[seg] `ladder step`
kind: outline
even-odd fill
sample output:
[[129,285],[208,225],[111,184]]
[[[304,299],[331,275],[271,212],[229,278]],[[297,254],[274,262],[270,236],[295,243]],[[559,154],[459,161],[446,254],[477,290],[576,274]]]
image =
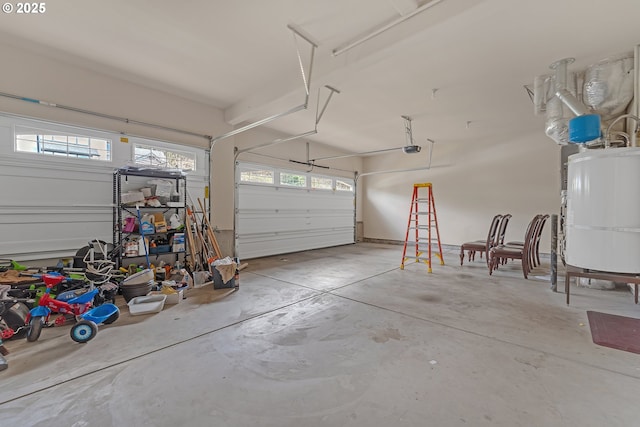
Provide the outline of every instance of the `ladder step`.
[[[420,252],[426,252],[430,249],[428,247],[424,246],[418,246],[417,251]],[[437,242],[435,242],[430,245],[432,246],[431,249],[433,253],[434,251],[434,249],[438,247],[438,246]],[[416,246],[412,245],[407,247],[413,250],[413,248]]]
[[[424,247],[418,247],[418,252],[427,252],[428,250],[428,248]],[[434,250],[437,248],[437,244],[434,249],[434,247],[431,248],[433,254],[434,253],[438,251]]]
[[404,256],[405,260],[408,259],[413,259],[417,261],[429,261],[429,259],[428,257]]

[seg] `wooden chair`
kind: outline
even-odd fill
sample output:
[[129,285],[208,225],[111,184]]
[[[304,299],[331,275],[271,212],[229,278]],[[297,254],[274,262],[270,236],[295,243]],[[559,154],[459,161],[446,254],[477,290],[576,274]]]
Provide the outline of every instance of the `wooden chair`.
[[[529,254],[530,258],[530,266],[537,267],[540,263],[539,249],[539,245],[541,238],[543,229],[547,219],[549,218],[549,214],[540,214],[536,216],[538,217],[535,227],[534,235],[532,237],[534,241],[532,244],[532,249]],[[524,247],[524,242],[514,241],[512,242],[507,242],[505,245],[515,247]]]
[[536,215],[531,221],[528,226],[525,234],[524,245],[521,247],[505,245],[499,245],[492,248],[489,253],[489,274],[492,275],[493,270],[497,269],[500,262],[507,259],[521,259],[523,274],[526,280],[530,271],[531,271],[530,256],[531,251],[535,244],[535,237],[536,227],[540,219],[540,215]]
[[493,217],[486,240],[479,240],[463,243],[460,250],[460,262],[463,266],[464,256],[464,252],[468,250],[468,258],[469,262],[475,259],[475,253],[479,252],[482,258],[482,253],[486,253],[487,265],[489,259],[488,255],[490,250],[493,246],[498,232],[498,228],[503,215],[499,214]]

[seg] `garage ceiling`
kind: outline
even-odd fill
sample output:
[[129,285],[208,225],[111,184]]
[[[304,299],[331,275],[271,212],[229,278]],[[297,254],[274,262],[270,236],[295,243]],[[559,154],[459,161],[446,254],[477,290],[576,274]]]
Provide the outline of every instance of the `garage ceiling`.
[[[304,93],[291,26],[317,42],[309,111],[298,112],[265,125],[292,135],[313,129],[318,88],[328,84],[342,91],[333,98],[319,126],[319,133],[309,139],[357,152],[404,145],[403,114],[412,117],[415,141],[422,144],[428,137],[442,143],[492,138],[506,140],[523,132],[538,131],[543,135],[543,119],[533,115],[533,106],[523,86],[532,82],[535,75],[549,73],[548,64],[563,57],[576,57],[573,68],[579,69],[608,56],[630,51],[640,40],[637,29],[640,4],[637,0],[586,1],[582,0],[244,0],[227,1],[195,0],[174,1],[158,0],[62,0],[46,3],[47,12],[40,16],[0,15],[0,37],[9,42],[55,56],[61,60],[224,109],[227,122],[238,125],[279,113],[304,102]],[[426,10],[336,56],[333,52],[391,22],[407,16],[422,7]],[[298,37],[297,42],[305,62],[309,60],[310,45]]]

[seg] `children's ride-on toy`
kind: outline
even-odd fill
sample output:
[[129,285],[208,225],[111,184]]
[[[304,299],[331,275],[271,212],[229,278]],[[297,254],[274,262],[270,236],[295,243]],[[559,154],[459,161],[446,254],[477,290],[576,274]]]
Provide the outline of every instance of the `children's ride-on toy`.
[[85,343],[92,339],[97,334],[97,325],[102,323],[107,324],[113,323],[119,316],[119,311],[118,307],[110,303],[106,303],[89,310],[81,315],[80,314],[81,319],[71,328],[70,335],[73,340],[80,343]]
[[[91,309],[93,300],[100,289],[95,288],[80,295],[76,296],[74,291],[63,292],[55,298],[50,297],[50,290],[66,278],[60,275],[44,274],[42,279],[46,286],[46,290],[40,299],[37,306],[31,309],[27,321],[29,328],[26,341],[35,342],[39,337],[43,326],[48,325],[49,318],[51,313],[59,313],[65,315],[71,315],[81,319],[71,330],[71,338],[77,342],[86,342],[93,338],[97,332],[97,323],[111,324],[119,317],[119,309],[114,304],[105,304]],[[65,322],[65,316],[58,316],[54,323],[59,326]]]

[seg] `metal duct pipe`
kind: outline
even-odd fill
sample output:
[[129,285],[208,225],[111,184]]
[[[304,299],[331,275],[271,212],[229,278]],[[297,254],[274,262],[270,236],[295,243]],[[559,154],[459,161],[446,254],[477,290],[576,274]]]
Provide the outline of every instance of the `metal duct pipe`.
[[556,88],[555,95],[559,99],[577,116],[588,114],[589,112],[588,108],[570,92],[567,89],[567,65],[572,63],[576,60],[573,58],[564,58],[553,63],[548,67],[556,71],[555,76],[556,79],[555,84]]
[[588,114],[589,112],[588,108],[572,94],[566,89],[558,89],[555,94],[563,103],[566,106],[577,116]]

